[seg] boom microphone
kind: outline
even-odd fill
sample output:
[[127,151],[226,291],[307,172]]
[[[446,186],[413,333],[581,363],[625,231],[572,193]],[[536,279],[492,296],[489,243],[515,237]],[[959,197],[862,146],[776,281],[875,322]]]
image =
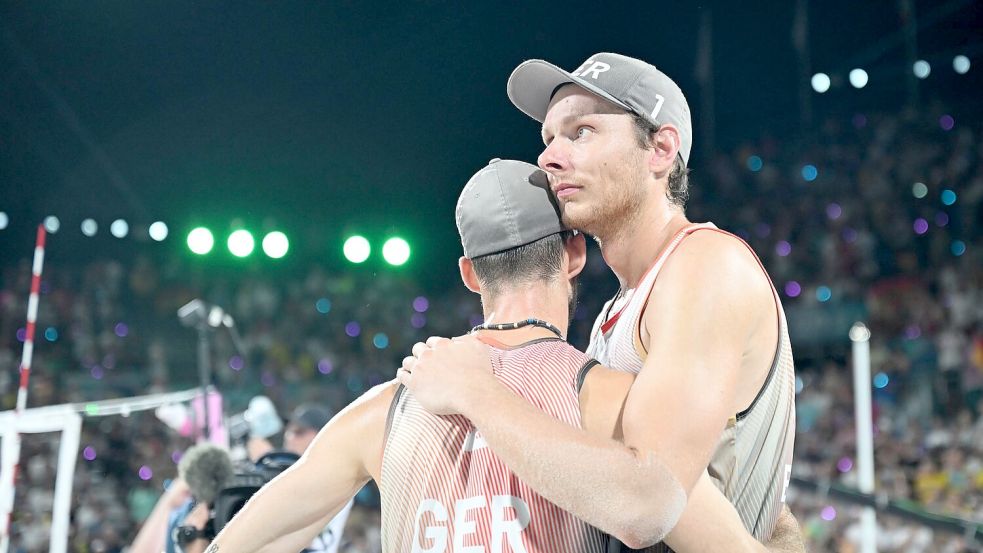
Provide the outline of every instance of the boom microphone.
[[213,505],[215,498],[233,476],[234,470],[232,462],[227,451],[217,446],[207,443],[202,443],[188,449],[178,465],[179,474],[187,483],[194,498],[199,501]]

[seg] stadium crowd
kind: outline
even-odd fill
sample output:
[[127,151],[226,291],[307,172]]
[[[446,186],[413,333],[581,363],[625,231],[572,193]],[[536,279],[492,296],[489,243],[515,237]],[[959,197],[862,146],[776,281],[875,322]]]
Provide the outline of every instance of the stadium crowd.
[[[865,320],[871,329],[877,490],[897,499],[908,499],[925,510],[983,522],[983,146],[980,130],[935,109],[914,115],[859,114],[829,120],[815,135],[795,143],[762,138],[694,167],[690,219],[709,220],[744,237],[760,255],[784,301],[796,356],[798,427],[794,475],[856,486],[853,397],[847,331],[855,320]],[[286,414],[298,403],[313,401],[338,409],[373,385],[393,377],[395,367],[414,342],[432,335],[459,335],[481,321],[478,300],[458,284],[430,293],[408,273],[330,272],[315,263],[298,278],[278,278],[258,269],[220,278],[193,270],[182,256],[159,258],[140,253],[127,260],[101,260],[70,266],[51,258],[43,288],[30,406],[129,396],[192,387],[197,382],[194,331],[181,327],[174,313],[195,296],[224,307],[235,316],[243,352],[223,333],[215,333],[212,361],[228,414],[241,411],[253,395],[265,394]],[[70,552],[123,552],[175,471],[175,463],[189,442],[148,413],[86,419],[74,484]],[[25,435],[14,517],[13,552],[33,553],[47,549],[58,435]],[[30,270],[27,259],[4,268],[0,285],[0,410],[13,408]],[[802,523],[812,551],[855,551],[857,510],[825,497],[792,489],[789,502]],[[881,517],[880,552],[957,552],[970,550],[961,538],[888,517]],[[596,251],[582,281],[581,301],[569,338],[584,347],[594,315],[616,286]],[[379,551],[378,497],[369,490],[360,494],[346,531],[344,552]],[[456,267],[447,267],[448,282],[456,282]]]

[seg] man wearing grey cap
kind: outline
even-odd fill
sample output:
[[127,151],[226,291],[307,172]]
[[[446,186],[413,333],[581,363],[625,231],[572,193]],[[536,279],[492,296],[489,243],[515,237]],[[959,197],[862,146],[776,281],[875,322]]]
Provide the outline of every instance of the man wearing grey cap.
[[[663,528],[673,502],[672,493],[648,489],[645,497],[638,497],[648,477],[639,467],[665,466],[689,496],[705,471],[736,508],[746,528],[759,540],[769,540],[778,525],[773,548],[803,550],[795,521],[783,506],[790,475],[795,424],[793,364],[786,323],[777,293],[754,252],[742,240],[709,224],[692,224],[685,215],[692,133],[689,107],[681,90],[669,77],[648,63],[618,54],[599,53],[570,73],[539,59],[519,64],[507,83],[508,96],[520,110],[542,123],[543,150],[538,165],[547,172],[565,224],[595,237],[622,287],[597,318],[587,353],[611,368],[637,375],[622,411],[623,442],[596,439],[533,412],[489,377],[487,348],[475,339],[435,340],[413,347],[416,358],[404,362],[403,380],[424,406],[436,413],[467,415],[512,470],[543,495],[602,528],[603,512],[621,505],[625,520],[615,521],[612,528],[628,525],[637,508],[649,511],[651,529]],[[696,537],[696,547],[711,550],[692,529],[702,524],[687,511],[669,538]],[[652,530],[625,537],[631,547],[653,546],[652,551],[669,551]],[[564,466],[563,471],[543,471],[543,466]],[[714,525],[702,525],[704,534],[713,533]]]
[[[487,446],[481,433],[465,417],[441,417],[429,413],[394,380],[372,389],[332,419],[318,435],[302,459],[258,493],[209,546],[211,552],[287,551],[313,532],[371,478],[381,491],[383,550],[387,552],[499,551],[606,553],[610,539],[600,531],[542,498],[514,476]],[[530,164],[495,159],[470,179],[459,199],[456,216],[465,255],[459,260],[462,279],[468,288],[480,294],[487,323],[472,332],[491,347],[496,377],[523,401],[568,426],[585,429],[597,438],[618,436],[618,417],[633,375],[606,369],[562,340],[573,301],[575,280],[585,262],[586,241],[563,226],[545,174]],[[720,528],[717,550],[742,551],[744,530],[736,513],[707,479],[690,500],[706,506],[707,519],[713,517]],[[678,511],[684,507],[684,493],[664,468],[659,485],[676,490]]]

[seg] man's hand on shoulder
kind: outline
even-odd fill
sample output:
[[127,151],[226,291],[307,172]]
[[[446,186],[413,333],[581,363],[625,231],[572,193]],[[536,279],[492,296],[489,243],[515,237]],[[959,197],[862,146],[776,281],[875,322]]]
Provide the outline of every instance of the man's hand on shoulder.
[[470,402],[475,401],[485,386],[496,383],[491,367],[488,347],[474,336],[469,335],[453,339],[431,338],[426,342],[414,345],[411,356],[406,357],[397,373],[397,378],[429,412],[442,415],[464,414]]

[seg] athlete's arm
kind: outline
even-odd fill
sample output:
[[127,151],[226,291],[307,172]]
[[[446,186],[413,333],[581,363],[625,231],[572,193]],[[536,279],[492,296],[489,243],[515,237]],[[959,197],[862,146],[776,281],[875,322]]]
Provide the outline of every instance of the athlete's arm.
[[[805,550],[798,548],[788,549],[786,540],[777,548],[770,542],[767,548],[755,540],[746,529],[734,507],[713,483],[705,470],[690,495],[682,517],[664,541],[675,551],[681,553],[715,551],[758,553],[767,551],[792,553]],[[633,374],[612,370],[602,366],[595,366],[587,374],[580,392],[581,421],[585,430],[597,436],[621,439],[621,419],[627,394],[635,378]],[[776,528],[775,536],[791,534]],[[780,521],[779,527],[787,526]]]
[[[625,443],[659,455],[687,490],[691,491],[690,500],[704,502],[702,509],[716,514],[711,518],[684,517],[666,540],[670,545],[705,550],[715,532],[721,531],[720,522],[739,522],[732,505],[723,505],[711,494],[699,495],[697,482],[705,483],[705,468],[730,417],[748,406],[739,393],[740,386],[761,375],[744,374],[743,357],[758,330],[777,324],[771,285],[763,275],[758,262],[744,246],[724,234],[706,232],[691,236],[664,268],[654,288],[642,323],[645,327],[642,340],[648,356],[626,400],[624,416]],[[805,552],[797,522],[786,507],[768,544],[768,551]],[[761,547],[755,540],[751,545]]]
[[340,412],[322,429],[299,461],[258,491],[218,535],[208,550],[241,553],[298,550],[303,549],[346,504],[369,479],[379,475],[386,419],[396,385],[390,382],[375,387]]

